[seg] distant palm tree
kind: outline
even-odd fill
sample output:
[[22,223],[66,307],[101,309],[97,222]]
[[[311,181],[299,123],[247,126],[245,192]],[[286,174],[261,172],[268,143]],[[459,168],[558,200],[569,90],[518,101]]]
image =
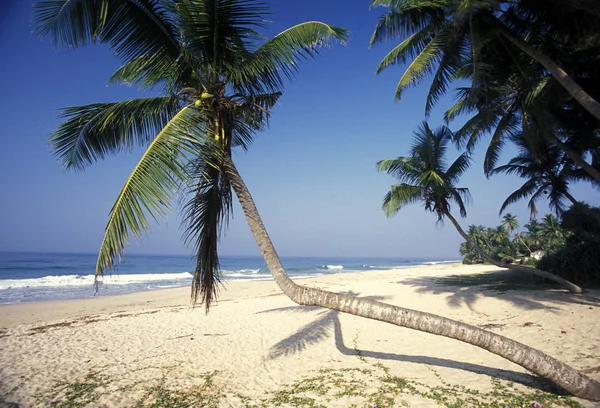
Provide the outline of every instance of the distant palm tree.
[[[451,165],[446,165],[446,151],[453,137],[451,131],[446,127],[442,127],[434,132],[427,123],[423,123],[414,133],[415,141],[411,150],[410,156],[384,160],[378,163],[378,170],[394,176],[401,183],[392,185],[389,192],[384,197],[382,208],[388,217],[393,217],[400,209],[409,204],[423,204],[426,211],[435,212],[439,223],[448,217],[459,233],[480,255],[485,260],[497,266],[540,276],[558,283],[575,293],[581,293],[581,288],[562,278],[548,272],[506,263],[497,262],[474,241],[465,232],[451,213],[451,208],[453,204],[457,206],[462,217],[466,217],[466,210],[463,199],[467,199],[469,195],[468,188],[460,188],[455,185],[463,173],[467,170],[470,161],[468,153],[462,153]],[[508,239],[506,231],[502,226],[492,231],[491,236],[501,244]]]
[[558,218],[552,214],[547,214],[542,218],[541,223],[542,227],[541,232],[544,237],[548,240],[556,239],[560,239],[564,238],[564,234]]
[[[474,80],[484,73],[489,62],[481,58],[482,50],[491,45],[504,47],[514,55],[521,53],[542,66],[591,114],[600,120],[600,104],[544,51],[555,37],[577,38],[572,27],[572,21],[578,21],[581,30],[593,35],[600,21],[600,6],[599,2],[567,0],[549,0],[542,2],[499,0],[372,0],[372,7],[381,6],[390,8],[380,19],[371,38],[371,45],[387,40],[396,40],[400,37],[401,41],[379,64],[377,72],[395,64],[406,64],[406,69],[396,89],[396,97],[400,98],[406,88],[417,84],[426,76],[432,74],[433,79],[426,103],[426,113],[430,112],[432,107],[446,91],[450,82],[456,78],[464,60],[470,57],[476,62],[471,73]],[[510,59],[506,64],[515,64]]]
[[516,216],[510,213],[506,213],[503,218],[502,225],[505,227],[509,234],[518,230],[519,226],[519,224],[518,220]]
[[520,234],[516,231],[519,229],[519,223],[517,217],[510,213],[504,215],[502,224],[506,227],[509,233],[515,232],[515,235],[519,240],[525,247],[530,255],[532,251],[522,238]]

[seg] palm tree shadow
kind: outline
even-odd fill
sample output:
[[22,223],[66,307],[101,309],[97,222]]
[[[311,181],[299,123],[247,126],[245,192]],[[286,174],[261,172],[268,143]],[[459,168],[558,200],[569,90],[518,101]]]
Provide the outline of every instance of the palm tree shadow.
[[[553,283],[540,282],[537,277],[531,277],[515,271],[499,270],[490,272],[465,275],[453,275],[441,277],[437,276],[424,276],[400,281],[396,283],[416,287],[418,293],[429,294],[449,294],[447,302],[450,307],[457,308],[464,304],[472,310],[478,300],[485,297],[496,298],[508,302],[521,309],[528,310],[546,310],[554,312],[559,308],[548,304],[579,304],[594,307],[600,307],[600,299],[591,292],[584,294],[574,294],[561,290],[550,290],[552,289],[561,289]],[[506,296],[510,292],[510,296]]]
[[[299,312],[304,313],[323,309],[316,320],[303,326],[294,333],[273,345],[269,351],[267,358],[273,360],[281,357],[299,353],[311,346],[316,345],[327,340],[333,330],[336,348],[342,354],[348,356],[360,356],[381,360],[399,361],[468,371],[517,383],[544,391],[563,394],[565,392],[552,383],[540,377],[530,374],[441,358],[416,355],[410,355],[387,353],[357,349],[352,349],[346,346],[344,342],[341,323],[339,319],[339,312],[318,307],[293,306],[266,310],[257,313],[286,312]],[[384,296],[371,296],[366,298],[374,300],[385,300]],[[358,294],[351,292],[344,292],[352,296],[358,296]]]

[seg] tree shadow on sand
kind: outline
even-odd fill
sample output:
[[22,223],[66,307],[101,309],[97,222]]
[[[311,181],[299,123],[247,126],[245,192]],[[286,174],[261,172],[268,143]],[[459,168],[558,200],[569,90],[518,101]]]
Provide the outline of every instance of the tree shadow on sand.
[[465,305],[472,310],[475,303],[482,298],[496,298],[508,302],[521,309],[528,310],[546,310],[554,312],[559,309],[551,304],[578,304],[591,307],[600,307],[600,291],[593,290],[583,294],[573,294],[552,283],[518,272],[506,270],[495,271],[465,275],[437,276],[424,276],[405,279],[397,282],[398,284],[416,287],[418,293],[444,295],[449,294],[447,302],[450,307],[457,308]]
[[[311,346],[321,343],[330,338],[332,331],[337,350],[342,354],[348,356],[360,356],[372,358],[378,360],[387,360],[405,362],[463,370],[521,384],[544,391],[556,393],[564,393],[553,384],[540,377],[530,374],[441,358],[416,355],[410,355],[380,352],[358,349],[351,349],[345,345],[342,333],[342,327],[339,318],[339,312],[318,307],[298,306],[293,306],[266,310],[258,313],[289,312],[297,312],[304,313],[321,310],[316,320],[303,326],[294,333],[272,346],[268,355],[268,360],[299,353]],[[365,298],[378,301],[385,300],[384,296],[370,296]],[[351,292],[344,292],[352,296],[358,296],[358,294]]]

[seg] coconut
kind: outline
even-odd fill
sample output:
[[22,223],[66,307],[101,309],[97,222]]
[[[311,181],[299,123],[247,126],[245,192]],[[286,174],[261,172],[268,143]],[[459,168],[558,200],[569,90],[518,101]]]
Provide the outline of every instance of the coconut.
[[212,94],[205,92],[204,91],[201,95],[201,99],[205,100],[206,99],[212,98],[213,96]]
[[200,108],[202,104],[202,100],[196,100],[195,103],[195,107],[199,108],[199,106]]

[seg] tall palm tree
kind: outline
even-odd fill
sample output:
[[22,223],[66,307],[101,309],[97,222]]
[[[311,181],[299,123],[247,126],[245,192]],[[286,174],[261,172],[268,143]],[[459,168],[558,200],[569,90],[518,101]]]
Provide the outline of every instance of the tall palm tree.
[[403,40],[381,62],[377,69],[377,73],[392,65],[409,63],[396,89],[397,99],[406,88],[417,84],[428,74],[434,75],[425,110],[430,111],[441,95],[446,92],[449,82],[453,80],[463,60],[470,55],[476,62],[473,74],[474,79],[485,72],[488,61],[481,58],[481,51],[492,43],[500,44],[515,54],[523,54],[540,65],[568,91],[570,95],[600,121],[600,104],[548,55],[544,52],[558,36],[575,38],[576,30],[572,28],[574,20],[585,32],[593,34],[600,25],[600,5],[595,1],[551,0],[543,2],[531,0],[372,0],[372,7],[381,6],[390,8],[380,19],[371,40],[371,45],[387,40]]
[[140,143],[149,147],[125,185],[112,210],[101,248],[96,273],[100,276],[114,266],[121,256],[130,235],[139,236],[149,228],[147,214],[159,218],[182,185],[188,189],[188,202],[185,208],[186,238],[195,244],[198,258],[193,287],[193,299],[200,293],[207,306],[214,297],[218,280],[218,237],[231,205],[231,189],[236,194],[254,237],[275,281],[286,295],[298,304],[323,307],[459,340],[486,349],[553,381],[579,397],[600,400],[600,384],[545,354],[522,344],[479,328],[438,316],[375,301],[298,285],[287,276],[248,190],[231,157],[232,147],[247,148],[255,132],[262,129],[284,81],[296,72],[299,57],[313,56],[316,49],[334,39],[345,40],[347,31],[316,22],[300,24],[264,42],[255,29],[263,25],[264,7],[250,0],[59,0],[37,3],[34,18],[39,34],[52,36],[58,46],[74,48],[96,41],[108,43],[125,64],[111,77],[111,82],[126,82],[142,87],[161,86],[165,96],[115,103],[89,105],[65,110],[66,120],[51,137],[51,145],[67,168],[81,168],[105,156]]
[[[489,174],[515,174],[526,180],[524,184],[507,198],[501,206],[500,213],[509,205],[525,198],[530,198],[528,205],[532,218],[536,218],[537,212],[536,202],[543,198],[548,198],[550,207],[558,214],[562,213],[566,208],[563,201],[567,200],[576,205],[580,203],[569,193],[569,183],[573,181],[591,181],[591,177],[573,164],[571,160],[562,153],[557,147],[550,144],[544,139],[535,135],[526,137],[526,132],[522,132],[509,137],[518,148],[518,154],[505,165],[499,166],[493,169]],[[533,133],[536,129],[530,125],[527,130]]]
[[107,155],[140,144],[147,146],[146,152],[126,182],[111,211],[96,266],[97,278],[112,269],[120,258],[130,235],[138,237],[149,228],[148,214],[155,218],[164,214],[174,195],[184,188],[186,202],[184,206],[185,240],[195,247],[197,261],[193,281],[193,299],[202,301],[209,309],[221,279],[217,246],[222,226],[227,223],[232,204],[232,182],[226,170],[231,170],[231,155],[234,148],[248,149],[255,132],[264,128],[271,109],[277,101],[285,78],[291,78],[297,70],[298,58],[314,56],[318,49],[336,39],[344,43],[348,31],[317,22],[296,25],[267,41],[256,30],[265,25],[264,14],[268,11],[263,4],[246,0],[165,1],[153,0],[64,0],[36,3],[34,18],[38,34],[51,36],[60,48],[79,47],[95,41],[108,43],[123,64],[110,78],[109,83],[133,84],[143,88],[161,88],[161,96],[111,103],[102,103],[65,109],[63,115],[67,120],[51,135],[50,144],[66,168],[81,168]]
[[[400,209],[409,204],[424,204],[426,211],[435,212],[439,223],[448,217],[459,233],[480,255],[485,260],[497,266],[521,272],[530,273],[555,281],[575,293],[581,293],[581,288],[562,278],[544,271],[498,262],[481,248],[463,229],[451,213],[451,205],[457,205],[461,217],[466,217],[466,209],[463,201],[469,198],[468,189],[456,187],[456,183],[469,166],[470,158],[467,152],[461,154],[453,163],[447,166],[445,156],[448,146],[454,136],[446,126],[434,131],[424,122],[414,133],[415,140],[409,157],[401,157],[379,161],[378,170],[389,174],[397,178],[400,184],[392,185],[389,192],[385,195],[382,208],[388,217],[393,217]],[[491,232],[491,236],[496,236],[499,244],[508,239],[505,228],[501,227]]]

